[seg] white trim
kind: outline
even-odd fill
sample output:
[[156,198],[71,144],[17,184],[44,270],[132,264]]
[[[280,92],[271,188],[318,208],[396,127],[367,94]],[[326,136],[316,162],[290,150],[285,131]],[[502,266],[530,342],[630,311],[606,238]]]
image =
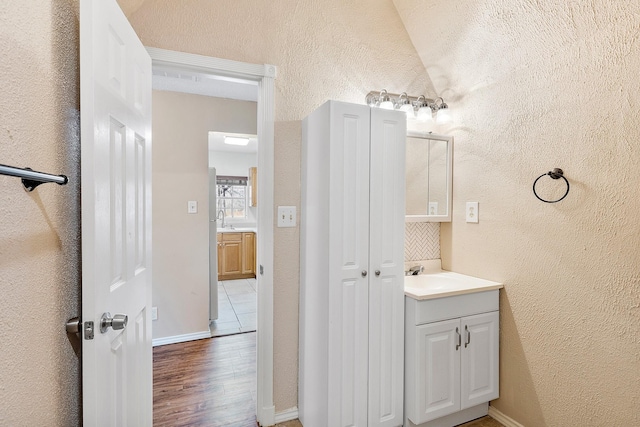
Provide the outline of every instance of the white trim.
[[524,426],[501,412],[494,407],[489,405],[488,415],[505,426],[506,427],[524,427]]
[[258,228],[259,235],[257,254],[257,262],[265,271],[259,275],[258,295],[257,366],[257,419],[261,426],[271,426],[275,424],[275,407],[273,397],[273,253],[274,231],[273,227],[274,213],[273,183],[274,171],[274,130],[275,100],[274,79],[278,71],[274,65],[264,64],[251,64],[187,53],[146,47],[154,65],[165,65],[192,69],[227,78],[254,81],[258,82],[258,111],[257,124],[259,145],[258,150]]
[[152,345],[153,347],[165,345],[190,341],[211,338],[211,332],[208,330],[204,331],[193,333],[179,335],[160,338],[152,339]]
[[294,420],[298,419],[299,414],[298,411],[298,407],[294,407],[287,410],[275,414],[275,422],[276,424]]

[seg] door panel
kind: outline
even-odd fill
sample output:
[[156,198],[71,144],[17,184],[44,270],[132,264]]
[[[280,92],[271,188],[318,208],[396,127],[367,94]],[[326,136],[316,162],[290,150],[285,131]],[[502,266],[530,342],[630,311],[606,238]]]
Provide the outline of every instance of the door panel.
[[[82,318],[85,326],[93,321],[94,339],[83,338],[83,425],[100,426],[152,426],[152,379],[150,314],[148,309],[151,304],[151,190],[151,104],[151,60],[114,0],[82,0],[80,4],[81,117],[82,223]],[[100,331],[100,317],[106,313],[128,315],[129,323],[125,329]]]
[[498,398],[499,394],[498,370],[499,366],[499,314],[497,311],[478,315],[466,317],[462,319],[463,340],[465,344],[462,353],[462,391],[461,396],[463,409]]
[[417,377],[416,382],[417,404],[415,408],[409,408],[408,418],[417,425],[452,413],[460,410],[460,350],[456,348],[460,323],[459,319],[450,320],[417,326],[415,339],[417,343],[415,356]]
[[[329,281],[329,345],[328,389],[329,425],[338,427],[355,426],[367,427],[368,315],[368,285],[369,171],[369,107],[332,103],[330,133],[330,163],[332,167],[329,179],[329,193],[332,201],[329,207],[329,224],[330,241],[335,242],[336,249],[329,254],[329,265],[341,266],[331,270]],[[363,271],[367,272],[363,278]]]
[[369,426],[393,427],[403,423],[404,346],[404,260],[405,160],[406,118],[403,113],[373,108],[371,112],[370,234],[369,333]]

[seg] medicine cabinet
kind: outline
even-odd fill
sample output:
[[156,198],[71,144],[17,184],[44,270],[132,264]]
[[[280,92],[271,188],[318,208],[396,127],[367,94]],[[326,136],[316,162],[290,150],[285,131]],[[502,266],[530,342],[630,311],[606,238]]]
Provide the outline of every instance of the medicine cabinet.
[[453,137],[424,132],[411,131],[407,132],[406,148],[406,222],[450,222],[452,206],[452,171]]

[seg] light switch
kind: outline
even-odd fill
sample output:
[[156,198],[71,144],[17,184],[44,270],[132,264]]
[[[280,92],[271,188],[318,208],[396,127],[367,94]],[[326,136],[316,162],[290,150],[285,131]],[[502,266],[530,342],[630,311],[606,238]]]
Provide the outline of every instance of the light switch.
[[189,214],[193,214],[197,213],[198,208],[197,205],[197,201],[188,201],[188,212]]
[[278,219],[277,223],[278,227],[296,227],[296,206],[278,206]]
[[466,202],[466,222],[469,223],[478,223],[479,221],[478,202]]

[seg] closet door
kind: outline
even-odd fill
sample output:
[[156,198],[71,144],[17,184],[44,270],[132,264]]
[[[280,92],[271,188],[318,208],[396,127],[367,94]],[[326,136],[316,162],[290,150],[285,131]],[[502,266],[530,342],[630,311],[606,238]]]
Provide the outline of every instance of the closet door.
[[369,307],[369,427],[391,427],[403,425],[404,303],[404,230],[405,208],[405,163],[406,117],[404,113],[373,108],[371,112],[370,180],[370,263]]
[[334,427],[358,426],[367,427],[368,303],[368,282],[370,274],[368,263],[369,229],[369,145],[370,127],[369,106],[330,102],[330,168],[328,172],[329,188],[329,264],[329,285],[328,400],[328,425]]

